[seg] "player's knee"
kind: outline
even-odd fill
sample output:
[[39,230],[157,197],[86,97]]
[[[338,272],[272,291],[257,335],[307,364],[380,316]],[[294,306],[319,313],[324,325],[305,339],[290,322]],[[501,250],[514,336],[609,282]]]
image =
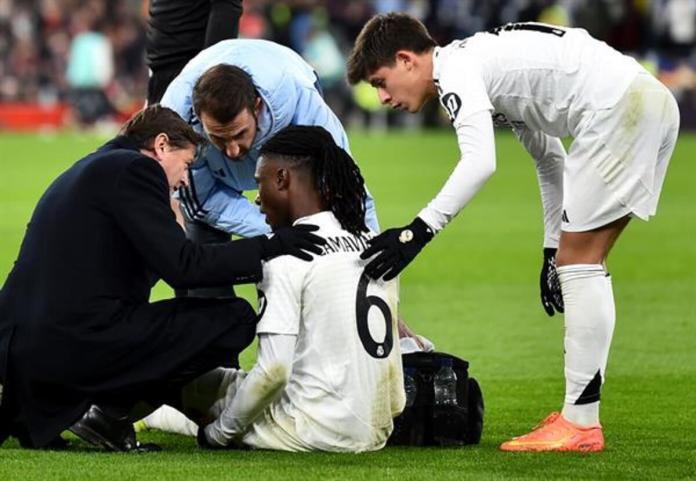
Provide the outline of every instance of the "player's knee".
[[559,249],[556,258],[556,266],[559,267],[583,264],[603,264],[605,259],[604,251],[595,251],[591,249]]

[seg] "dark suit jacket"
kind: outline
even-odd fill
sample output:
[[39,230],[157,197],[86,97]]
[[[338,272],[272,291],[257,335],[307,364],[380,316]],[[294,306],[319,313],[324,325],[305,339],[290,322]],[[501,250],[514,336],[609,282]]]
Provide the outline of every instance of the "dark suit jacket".
[[176,319],[177,307],[173,304],[164,310],[148,310],[148,301],[154,277],[162,278],[173,287],[186,288],[259,281],[262,274],[259,243],[253,238],[222,244],[202,246],[188,241],[170,209],[168,180],[158,162],[141,154],[127,138],[118,137],[79,161],[52,183],[40,200],[29,223],[17,260],[0,293],[0,383],[5,384],[5,393],[14,392],[20,412],[19,417],[36,428],[34,437],[41,446],[53,432],[42,430],[41,425],[59,417],[63,423],[72,423],[92,394],[122,388],[133,382],[147,382],[154,374],[144,375],[136,366],[145,362],[159,362],[158,374],[167,373],[197,352],[234,322],[223,314],[211,315],[195,321]]

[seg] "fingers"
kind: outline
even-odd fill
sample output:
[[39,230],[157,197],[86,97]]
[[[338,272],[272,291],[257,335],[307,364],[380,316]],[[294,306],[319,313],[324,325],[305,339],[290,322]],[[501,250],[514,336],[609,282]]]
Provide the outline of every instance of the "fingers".
[[299,240],[299,241],[295,243],[295,247],[307,251],[312,252],[318,255],[323,253],[323,248],[320,246],[308,241]]
[[389,281],[393,279],[398,276],[403,269],[404,266],[394,266],[390,271],[386,273],[383,277],[384,281]]
[[363,259],[367,259],[371,257],[381,251],[385,250],[390,246],[392,237],[398,229],[390,229],[385,231],[377,236],[369,240],[368,242],[370,246],[359,256]]
[[367,259],[371,257],[377,253],[382,251],[385,247],[380,246],[376,245],[371,245],[371,246],[361,253],[360,258],[363,259]]
[[299,239],[306,240],[314,244],[320,245],[324,245],[327,243],[326,239],[318,235],[310,233],[318,229],[318,226],[307,225],[310,229],[299,228],[305,226],[303,225],[292,228],[296,231],[294,232],[295,236]]
[[382,236],[385,234],[383,233],[369,241],[370,246],[360,255],[361,259],[367,259],[380,252],[384,250],[388,247],[388,244]]
[[314,257],[310,254],[298,248],[294,248],[296,249],[291,249],[288,253],[288,254],[300,259],[304,261],[312,261]]
[[293,226],[294,229],[300,231],[311,232],[319,230],[319,226],[311,224],[300,224]]
[[564,305],[562,296],[560,292],[558,292],[551,296],[552,303],[556,311],[560,313],[564,313]]
[[317,235],[306,232],[298,232],[296,237],[298,242],[302,242],[321,246],[327,243],[326,239]]
[[308,224],[301,224],[292,228],[293,235],[289,242],[292,245],[290,254],[302,260],[309,261],[313,259],[312,253],[317,255],[322,254],[323,250],[322,246],[326,244],[326,239],[315,234],[310,233],[318,230],[319,226]]
[[541,302],[543,307],[545,311],[548,316],[553,317],[554,315],[554,309],[552,305],[548,300],[544,292],[542,292],[541,295]]
[[396,255],[391,254],[387,251],[380,254],[366,266],[365,271],[370,278],[377,280],[388,271],[393,268],[398,258]]

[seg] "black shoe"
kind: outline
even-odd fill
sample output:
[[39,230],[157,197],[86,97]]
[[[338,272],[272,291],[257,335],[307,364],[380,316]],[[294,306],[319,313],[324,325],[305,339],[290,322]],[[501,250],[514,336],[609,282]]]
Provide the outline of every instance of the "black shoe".
[[109,415],[96,405],[92,405],[86,412],[81,419],[74,424],[69,430],[82,439],[92,444],[103,448],[109,451],[134,452],[147,452],[160,450],[159,446],[151,444],[141,446],[137,441],[132,424],[127,416],[117,418]]

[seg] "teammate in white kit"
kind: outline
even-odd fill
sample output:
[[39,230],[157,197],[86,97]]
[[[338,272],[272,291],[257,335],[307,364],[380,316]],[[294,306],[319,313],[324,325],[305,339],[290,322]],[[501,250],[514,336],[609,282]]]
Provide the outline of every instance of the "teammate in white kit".
[[[381,102],[397,109],[417,113],[426,102],[438,96],[457,133],[462,158],[439,193],[408,226],[388,230],[373,239],[363,258],[374,256],[365,270],[371,277],[389,279],[397,275],[442,228],[469,202],[495,170],[494,123],[511,127],[535,160],[544,210],[544,258],[540,282],[542,305],[549,315],[565,310],[565,362],[566,394],[562,412],[549,415],[536,430],[500,445],[505,451],[600,451],[605,445],[599,418],[599,400],[615,319],[615,312],[611,281],[605,263],[608,253],[632,216],[645,220],[654,214],[679,127],[679,108],[670,92],[633,60],[590,36],[585,30],[532,23],[509,24],[438,48],[421,22],[404,14],[393,13],[374,17],[363,27],[348,62],[348,80],[353,84],[365,79],[377,89]],[[574,141],[567,153],[559,138],[572,135]]]
[[199,431],[199,443],[211,447],[238,445],[264,449],[295,451],[314,450],[356,452],[381,449],[393,430],[393,418],[401,412],[405,402],[396,315],[398,302],[397,281],[373,281],[364,273],[365,263],[360,257],[373,233],[366,228],[364,217],[366,191],[360,171],[348,154],[335,144],[330,134],[321,127],[291,126],[281,131],[263,146],[256,170],[260,207],[272,229],[299,224],[319,225],[317,233],[328,241],[323,254],[308,262],[295,262],[287,255],[264,264],[263,282],[259,286],[260,305],[257,332],[259,341],[256,364],[241,382],[233,383],[228,391],[228,404],[218,419]]

